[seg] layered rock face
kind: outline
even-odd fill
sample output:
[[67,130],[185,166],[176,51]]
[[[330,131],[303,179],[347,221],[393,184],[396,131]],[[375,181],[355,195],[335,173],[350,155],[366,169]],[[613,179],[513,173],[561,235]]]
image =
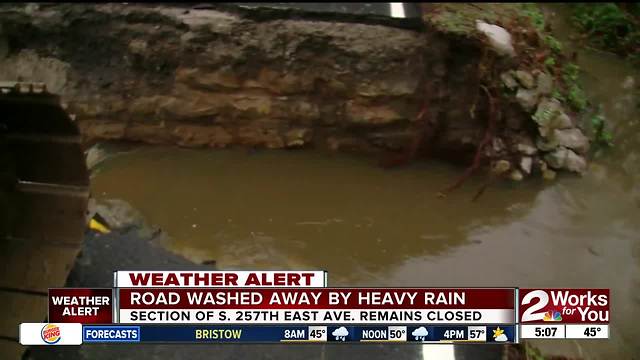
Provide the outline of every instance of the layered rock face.
[[[111,4],[89,5],[4,5],[0,7],[0,80],[44,81],[52,92],[60,93],[77,120],[87,142],[116,139],[197,147],[223,147],[238,145],[267,148],[316,147],[338,150],[375,151],[399,150],[407,146],[425,126],[414,121],[420,109],[428,112],[427,119],[437,125],[436,134],[430,141],[435,153],[453,159],[470,159],[486,128],[486,105],[478,86],[478,69],[482,44],[463,38],[451,38],[433,31],[422,32],[379,25],[291,19],[253,20],[226,12],[178,8],[169,6]],[[518,145],[534,143],[536,127],[529,114],[514,102],[503,109],[503,119],[488,157],[505,157],[505,152],[518,153]]]
[[416,93],[423,70],[422,57],[426,45],[419,33],[383,26],[315,21],[280,20],[256,22],[213,10],[187,10],[177,8],[128,5],[59,5],[36,8],[18,7],[2,9],[4,36],[9,42],[9,51],[2,63],[0,78],[46,81],[50,91],[61,93],[88,139],[125,139],[156,143],[176,143],[181,145],[221,147],[236,144],[275,148],[306,145],[318,138],[330,144],[365,141],[358,146],[368,145],[369,136],[379,141],[379,129],[403,130],[408,126],[417,109]]

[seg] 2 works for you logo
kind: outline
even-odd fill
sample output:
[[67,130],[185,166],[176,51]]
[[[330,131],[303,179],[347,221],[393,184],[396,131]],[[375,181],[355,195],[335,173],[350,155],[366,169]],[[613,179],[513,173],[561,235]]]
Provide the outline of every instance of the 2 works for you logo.
[[524,323],[543,322],[578,323],[608,323],[610,304],[609,289],[519,289],[519,306],[520,322]]
[[61,339],[61,330],[59,326],[55,324],[47,324],[42,327],[41,333],[41,337],[44,342],[51,345],[58,343]]

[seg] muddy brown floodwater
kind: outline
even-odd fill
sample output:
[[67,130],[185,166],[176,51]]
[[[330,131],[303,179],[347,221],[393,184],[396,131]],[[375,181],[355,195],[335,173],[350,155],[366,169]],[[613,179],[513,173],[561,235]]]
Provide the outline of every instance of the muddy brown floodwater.
[[434,195],[458,176],[462,169],[431,161],[392,171],[377,168],[370,159],[305,151],[277,151],[250,153],[239,150],[198,150],[146,147],[115,156],[102,163],[92,179],[93,194],[100,198],[120,198],[128,201],[171,237],[167,247],[197,261],[215,259],[222,269],[328,269],[331,285],[432,286],[611,287],[612,321],[609,341],[535,342],[547,352],[578,355],[588,359],[626,359],[640,356],[638,321],[640,317],[640,129],[639,114],[629,84],[640,79],[625,62],[608,55],[583,49],[578,61],[586,71],[584,82],[594,103],[601,103],[615,135],[616,147],[598,156],[583,179],[565,175],[551,184],[533,180],[519,184],[503,184],[490,188],[477,203],[469,202],[483,179],[472,179],[460,190],[443,199]]

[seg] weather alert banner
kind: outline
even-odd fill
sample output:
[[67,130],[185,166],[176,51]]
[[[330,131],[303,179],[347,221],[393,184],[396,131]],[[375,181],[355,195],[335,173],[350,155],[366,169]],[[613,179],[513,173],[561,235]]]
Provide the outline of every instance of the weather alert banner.
[[200,287],[314,287],[327,287],[327,275],[325,271],[115,271],[114,276],[114,286],[121,288],[142,287],[146,288],[177,287],[187,287],[191,288]]
[[586,323],[595,324],[608,324],[610,317],[610,289],[519,289],[519,311],[521,323],[547,323],[582,324]]
[[49,289],[49,324],[20,324],[20,342],[26,345],[63,345],[101,343],[219,343],[233,342],[254,343],[323,342],[345,343],[388,342],[412,343],[473,342],[517,343],[519,338],[516,324],[518,303],[517,288],[328,288],[325,271],[119,271],[114,274],[114,289]]
[[445,324],[511,324],[515,322],[515,289],[511,288],[395,288],[358,288],[354,289],[340,288],[239,288],[217,289],[187,288],[118,288],[118,322],[134,324],[172,324],[200,323],[237,324],[247,323],[272,324],[303,322],[318,324],[408,324],[424,323]]

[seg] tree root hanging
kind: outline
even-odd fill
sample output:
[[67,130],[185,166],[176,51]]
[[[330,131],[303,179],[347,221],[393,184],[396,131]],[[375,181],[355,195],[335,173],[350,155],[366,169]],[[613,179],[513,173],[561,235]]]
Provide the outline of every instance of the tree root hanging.
[[429,109],[429,97],[427,96],[424,101],[419,113],[416,117],[416,123],[419,129],[409,145],[402,153],[391,155],[380,160],[380,166],[387,168],[397,167],[407,164],[415,157],[419,150],[424,144],[429,143],[434,136],[435,131],[435,127],[431,121],[426,116]]
[[[481,57],[483,60],[478,63],[478,85],[487,98],[488,109],[487,124],[484,135],[477,147],[471,164],[455,182],[438,192],[438,196],[444,197],[451,192],[457,189],[480,168],[485,158],[485,149],[493,140],[501,114],[497,106],[498,95],[492,94],[488,87],[479,82],[484,78],[492,78],[488,75],[493,67],[494,60],[485,48]],[[389,168],[404,165],[414,159],[422,147],[431,143],[437,132],[438,123],[427,116],[430,104],[430,87],[427,83],[423,104],[415,120],[418,130],[409,145],[401,153],[392,155],[380,160],[380,165],[385,168]],[[492,174],[488,181],[481,186],[471,200],[475,201],[500,177]],[[480,94],[478,93],[470,111],[471,118],[475,118],[475,113],[477,109],[477,104]]]
[[487,189],[489,187],[495,183],[499,178],[500,177],[493,175],[495,174],[491,174],[490,178],[482,185],[480,187],[476,192],[473,197],[471,201],[474,202],[478,200],[484,193]]
[[[486,86],[480,84],[480,87],[486,95],[488,103],[488,120],[486,129],[483,138],[477,147],[472,163],[456,181],[452,184],[440,191],[438,195],[443,197],[452,191],[458,188],[481,166],[485,147],[492,141],[498,121],[499,113],[496,108],[495,99]],[[484,193],[486,189],[493,181],[492,178],[478,190],[472,201],[476,200]]]

